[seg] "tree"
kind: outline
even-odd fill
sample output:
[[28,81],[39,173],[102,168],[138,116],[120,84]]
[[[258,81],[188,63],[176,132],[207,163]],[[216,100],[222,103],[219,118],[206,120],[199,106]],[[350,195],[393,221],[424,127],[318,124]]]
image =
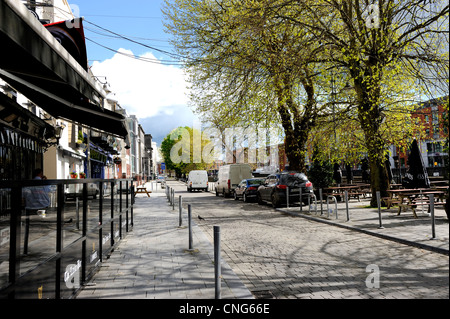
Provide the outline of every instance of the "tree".
[[187,174],[192,170],[202,170],[206,168],[213,155],[209,153],[213,150],[208,147],[210,143],[209,139],[202,135],[200,131],[194,128],[186,127],[178,127],[170,132],[164,139],[161,144],[161,153],[168,170],[175,170],[177,177],[181,176],[183,174]]
[[[175,0],[173,6],[167,1],[165,14],[168,19],[167,28],[174,36],[174,45],[186,59],[186,66],[191,79],[194,104],[200,113],[216,112],[223,107],[224,117],[246,121],[260,121],[262,114],[275,123],[281,123],[285,135],[286,153],[292,169],[304,170],[305,144],[313,129],[323,135],[333,133],[337,143],[322,143],[331,150],[329,154],[338,154],[338,144],[352,147],[352,156],[368,154],[373,194],[371,204],[376,205],[375,195],[378,190],[385,197],[389,184],[385,163],[386,148],[393,141],[405,140],[412,133],[407,124],[411,107],[427,94],[434,94],[448,90],[448,5],[447,1],[382,0],[374,1],[337,0],[301,1],[283,0],[245,1],[229,0],[201,1]],[[318,103],[319,94],[326,94],[329,100]],[[352,91],[344,94],[343,89],[348,85]]]
[[[381,132],[387,114],[396,103],[391,94],[386,94],[386,88],[394,88],[394,96],[412,93],[419,97],[427,93],[435,92],[440,88],[448,88],[448,17],[449,7],[447,1],[407,1],[380,0],[373,2],[346,0],[325,0],[316,2],[314,6],[304,1],[299,1],[297,10],[307,15],[307,19],[299,20],[288,14],[282,18],[302,26],[323,41],[323,49],[328,51],[328,57],[324,62],[333,64],[335,68],[342,68],[351,79],[356,98],[356,115],[363,134],[368,156],[371,173],[372,192],[380,191],[382,196],[386,196],[386,191],[389,187],[387,172],[384,166],[386,145]],[[285,5],[290,6],[291,1],[286,1]],[[376,204],[374,195],[371,204]]]
[[[292,12],[290,5],[276,7],[284,1],[220,0],[213,1],[191,0],[176,0],[172,3],[166,0],[166,6],[163,12],[168,21],[166,29],[174,35],[173,43],[181,55],[186,57],[186,69],[190,77],[191,89],[191,98],[198,113],[205,115],[218,113],[223,114],[222,121],[233,125],[239,123],[270,123],[281,123],[285,137],[286,152],[291,170],[305,171],[305,156],[308,134],[314,126],[321,109],[316,102],[314,79],[316,75],[315,65],[308,61],[314,55],[317,44],[312,34],[293,24],[283,22],[277,17],[285,11]],[[295,18],[300,19],[301,11]]]

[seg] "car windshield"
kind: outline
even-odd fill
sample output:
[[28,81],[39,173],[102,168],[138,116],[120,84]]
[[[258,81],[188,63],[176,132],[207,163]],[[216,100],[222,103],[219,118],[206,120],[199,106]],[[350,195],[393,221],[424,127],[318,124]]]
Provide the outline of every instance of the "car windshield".
[[163,179],[165,178],[161,176],[159,177],[157,178],[159,179]]
[[280,177],[280,183],[284,185],[291,186],[296,186],[304,183],[309,180],[307,178],[303,173],[289,173],[287,174],[282,174]]
[[260,185],[264,184],[264,181],[266,180],[262,179],[252,179],[247,181],[248,183],[248,185]]

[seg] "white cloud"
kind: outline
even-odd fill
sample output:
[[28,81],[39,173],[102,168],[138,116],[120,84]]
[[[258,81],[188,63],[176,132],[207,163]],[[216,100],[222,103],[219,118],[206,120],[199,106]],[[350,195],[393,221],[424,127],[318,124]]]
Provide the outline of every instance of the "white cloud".
[[[188,102],[185,76],[182,70],[174,66],[169,66],[158,63],[153,63],[145,62],[122,55],[124,54],[133,55],[132,51],[124,49],[118,49],[122,54],[116,53],[112,58],[101,62],[94,62],[92,66],[92,71],[95,76],[106,76],[108,82],[119,104],[126,109],[129,114],[135,115],[139,118],[145,118],[154,116],[162,113],[168,115],[176,115],[176,107],[186,106]],[[152,53],[145,53],[142,58],[158,61]]]

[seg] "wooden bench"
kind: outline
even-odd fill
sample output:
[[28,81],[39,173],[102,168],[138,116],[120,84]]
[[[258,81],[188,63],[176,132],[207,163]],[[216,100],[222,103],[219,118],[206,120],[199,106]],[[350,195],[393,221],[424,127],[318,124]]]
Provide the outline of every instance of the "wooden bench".
[[387,209],[391,208],[392,206],[396,205],[398,206],[401,202],[398,198],[384,197],[380,198],[386,203]]
[[[403,206],[410,207],[413,212],[414,217],[417,218],[416,210],[418,206],[423,206],[428,205],[428,208],[427,212],[430,213],[430,204],[429,200],[424,200],[423,202],[419,200],[419,201],[406,204],[403,204]],[[443,202],[434,202],[434,207],[444,205],[446,204]],[[400,210],[399,208],[399,213],[397,214],[400,214]]]
[[365,199],[365,193],[357,192],[349,192],[348,195],[349,198],[353,197],[358,199],[359,203],[361,201],[360,198],[360,196],[363,196]]
[[136,190],[135,194],[143,193],[147,194],[148,197],[150,197],[150,195],[151,191],[149,191],[145,188],[147,187],[137,187]]

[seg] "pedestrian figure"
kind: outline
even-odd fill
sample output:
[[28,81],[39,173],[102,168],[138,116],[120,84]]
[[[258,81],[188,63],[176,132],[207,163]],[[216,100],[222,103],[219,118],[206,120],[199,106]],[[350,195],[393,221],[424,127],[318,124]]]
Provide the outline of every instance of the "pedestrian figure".
[[[31,187],[25,187],[23,193],[25,201],[25,209],[36,212],[38,210],[43,210],[50,206],[50,199],[48,194],[50,190],[48,186],[35,186]],[[33,180],[44,180],[48,179],[43,175],[42,169],[37,169],[34,171]]]
[[[35,215],[39,212],[42,217],[45,217],[45,211],[50,205],[49,190],[50,192],[49,186],[32,186],[23,188],[22,195],[24,199],[25,203],[25,210],[26,214],[25,223],[24,248],[24,254],[27,254],[28,250],[28,242],[30,222],[30,216]],[[42,169],[37,169],[34,171],[33,178],[35,180],[45,180],[46,178],[43,174]]]

